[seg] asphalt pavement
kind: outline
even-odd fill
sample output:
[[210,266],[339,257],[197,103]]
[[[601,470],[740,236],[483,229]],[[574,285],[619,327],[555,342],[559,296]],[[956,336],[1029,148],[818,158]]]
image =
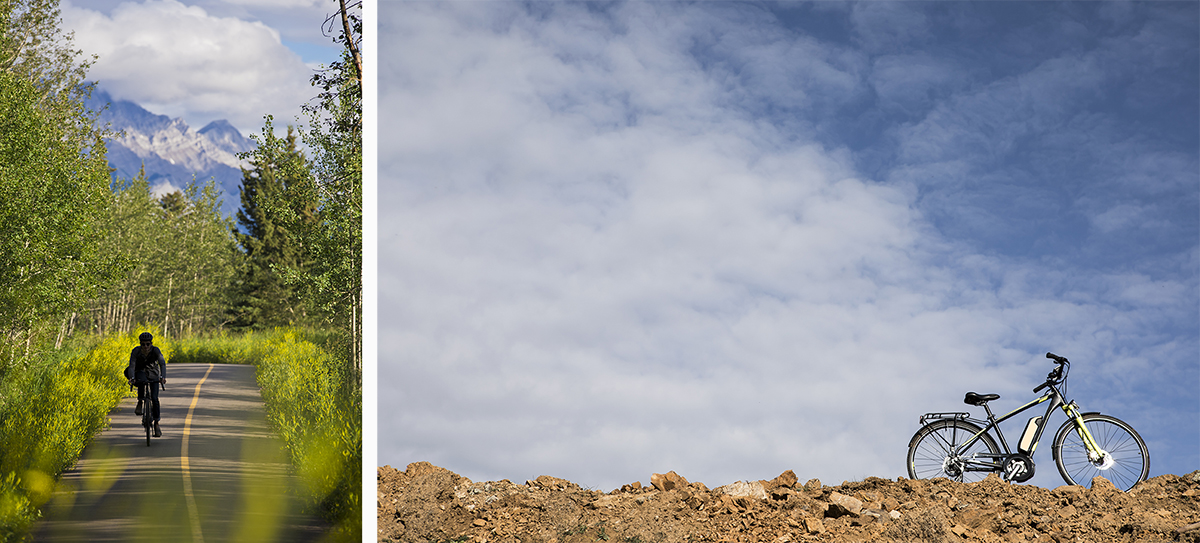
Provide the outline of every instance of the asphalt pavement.
[[270,431],[252,365],[168,364],[166,389],[160,391],[162,437],[152,439],[148,447],[140,416],[133,414],[137,398],[126,398],[110,415],[111,427],[94,438],[75,468],[63,474],[58,491],[43,510],[45,517],[35,525],[32,542],[268,542],[277,541],[304,542],[321,540],[329,528],[320,518],[306,512],[300,480],[293,476],[282,441]]

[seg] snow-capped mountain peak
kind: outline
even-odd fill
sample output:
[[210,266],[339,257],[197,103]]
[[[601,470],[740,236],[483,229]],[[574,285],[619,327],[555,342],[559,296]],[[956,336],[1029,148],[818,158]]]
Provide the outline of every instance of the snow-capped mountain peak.
[[248,165],[236,155],[253,149],[255,144],[225,120],[214,121],[199,130],[192,129],[183,119],[154,114],[135,103],[124,100],[113,100],[107,92],[97,89],[88,102],[88,107],[95,110],[108,106],[100,115],[98,123],[122,134],[107,140],[108,160],[116,178],[133,179],[144,165],[147,178],[158,193],[184,187],[195,178],[199,183],[213,177],[222,192],[222,214],[232,215],[239,206],[239,188],[242,177],[241,168]]

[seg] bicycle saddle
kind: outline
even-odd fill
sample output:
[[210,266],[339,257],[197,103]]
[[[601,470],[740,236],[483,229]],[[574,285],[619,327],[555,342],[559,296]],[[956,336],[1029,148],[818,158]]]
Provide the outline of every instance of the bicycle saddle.
[[967,392],[963,403],[976,406],[981,406],[989,401],[995,400],[1000,398],[1000,395],[996,394],[978,394],[974,392]]

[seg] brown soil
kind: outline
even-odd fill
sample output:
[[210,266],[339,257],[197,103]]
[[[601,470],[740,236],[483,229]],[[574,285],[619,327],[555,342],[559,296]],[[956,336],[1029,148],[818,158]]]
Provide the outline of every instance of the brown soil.
[[608,493],[584,489],[568,481],[545,475],[518,485],[507,480],[478,483],[426,462],[415,462],[402,471],[386,466],[378,469],[378,533],[380,542],[631,542],[868,542],[1096,542],[1179,541],[1200,543],[1200,470],[1185,476],[1163,475],[1140,483],[1128,493],[1119,492],[1105,479],[1095,478],[1091,489],[1068,485],[1049,490],[1040,487],[1008,484],[993,475],[979,483],[961,484],[944,479],[920,480],[871,478],[830,487],[815,479],[801,485],[791,470],[770,481],[740,482],[713,489],[673,473],[652,475],[650,486],[633,483]]

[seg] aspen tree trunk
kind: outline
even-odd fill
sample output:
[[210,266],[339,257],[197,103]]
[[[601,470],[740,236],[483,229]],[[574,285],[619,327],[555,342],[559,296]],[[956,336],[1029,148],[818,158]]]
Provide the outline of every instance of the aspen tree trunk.
[[67,333],[67,329],[69,321],[73,319],[74,313],[69,316],[64,315],[63,323],[59,326],[59,331],[56,339],[55,346],[55,350],[59,350],[65,337]]
[[165,310],[162,328],[162,333],[164,337],[168,335],[169,314],[171,305],[171,293],[173,285],[173,274],[169,276],[166,304],[166,310]]

